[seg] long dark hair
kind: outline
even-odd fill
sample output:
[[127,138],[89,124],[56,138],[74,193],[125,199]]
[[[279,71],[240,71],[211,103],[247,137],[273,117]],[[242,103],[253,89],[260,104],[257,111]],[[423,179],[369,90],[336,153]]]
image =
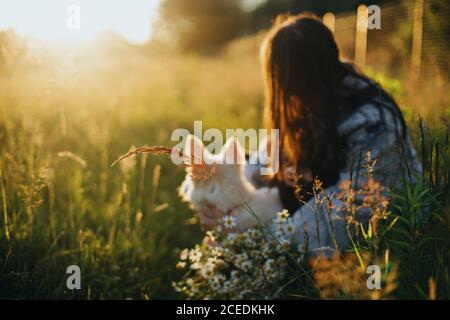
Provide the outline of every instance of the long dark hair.
[[[281,187],[282,200],[287,181],[294,177],[286,177],[287,167],[294,167],[296,180],[287,187],[293,186],[299,190],[304,190],[303,197],[311,188],[311,182],[301,178],[301,175],[307,173],[311,177],[320,179],[324,187],[334,184],[338,179],[340,170],[345,163],[345,157],[343,143],[337,132],[337,126],[342,116],[349,112],[347,103],[343,102],[342,93],[349,88],[343,88],[343,78],[350,73],[380,90],[382,89],[360,73],[353,65],[341,61],[337,44],[331,31],[316,17],[310,14],[301,14],[288,17],[284,16],[278,17],[264,40],[261,50],[261,60],[266,88],[266,104],[264,117],[267,129],[280,129],[280,150],[279,169],[273,180]],[[346,92],[351,96],[356,96],[357,92]]]
[[275,177],[278,181],[286,181],[286,167],[294,165],[298,174],[308,172],[314,177],[318,177],[327,185],[337,181],[339,169],[339,164],[336,160],[340,145],[336,131],[337,123],[338,107],[336,103],[343,74],[339,57],[339,51],[331,31],[317,18],[307,13],[291,17],[278,17],[272,28],[264,40],[261,51],[261,59],[266,87],[266,96],[265,121],[268,128],[280,130],[280,154],[279,169]]

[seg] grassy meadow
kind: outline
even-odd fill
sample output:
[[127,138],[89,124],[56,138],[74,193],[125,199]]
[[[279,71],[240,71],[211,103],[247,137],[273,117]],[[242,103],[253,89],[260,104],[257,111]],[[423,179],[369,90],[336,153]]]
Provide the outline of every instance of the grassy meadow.
[[[194,120],[203,120],[204,128],[241,128],[258,127],[261,121],[263,94],[258,59],[259,36],[234,41],[222,54],[205,57],[139,49],[127,46],[115,47],[107,43],[75,54],[67,52],[64,57],[41,52],[44,58],[31,65],[20,65],[0,76],[0,299],[34,298],[83,299],[151,299],[180,297],[170,285],[184,274],[175,267],[181,249],[194,246],[203,236],[193,212],[178,198],[177,187],[184,177],[184,170],[174,166],[167,158],[142,155],[111,167],[113,161],[133,146],[154,145],[171,146],[170,135],[175,128],[192,129]],[[450,172],[448,130],[439,117],[449,118],[449,105],[415,106],[409,101],[420,101],[420,97],[411,98],[411,92],[400,82],[369,72],[382,80],[405,108],[410,126],[426,169],[423,182],[406,193],[397,196],[392,210],[398,218],[390,235],[376,241],[378,246],[391,248],[392,258],[399,261],[399,288],[396,297],[417,298],[430,298],[430,282],[438,298],[450,298],[449,261],[449,176]],[[73,264],[80,265],[82,274],[82,290],[66,289],[66,268]],[[435,129],[418,128],[418,109]],[[420,218],[425,210],[429,215],[427,219]]]

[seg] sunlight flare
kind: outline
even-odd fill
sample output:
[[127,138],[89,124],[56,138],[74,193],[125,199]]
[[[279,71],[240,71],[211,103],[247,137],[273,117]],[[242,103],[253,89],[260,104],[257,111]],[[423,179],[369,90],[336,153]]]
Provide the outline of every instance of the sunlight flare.
[[[11,1],[5,0],[0,0],[0,29],[7,29],[11,28],[24,35],[28,35],[45,41],[68,42],[92,41],[101,31],[110,30],[117,33],[132,42],[139,43],[147,41],[151,32],[151,21],[156,16],[159,0],[135,0],[131,1],[109,0],[75,0],[71,1],[47,0],[34,1],[20,0]],[[73,25],[74,19],[79,25]]]

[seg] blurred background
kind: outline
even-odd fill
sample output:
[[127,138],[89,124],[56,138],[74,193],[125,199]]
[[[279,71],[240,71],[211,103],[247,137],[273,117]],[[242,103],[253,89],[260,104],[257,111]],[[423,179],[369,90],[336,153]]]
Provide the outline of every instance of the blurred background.
[[[170,134],[176,127],[192,130],[193,120],[203,120],[204,128],[247,128],[260,126],[263,106],[262,80],[258,58],[259,46],[274,17],[281,13],[315,12],[335,34],[343,59],[353,60],[366,74],[380,82],[398,101],[409,123],[415,123],[420,115],[430,123],[449,125],[450,111],[449,89],[450,3],[445,0],[382,1],[246,0],[157,0],[111,1],[95,0],[51,1],[0,0],[0,298],[170,298],[177,297],[170,285],[181,275],[175,267],[179,250],[191,246],[202,238],[194,213],[178,199],[176,187],[181,183],[184,172],[165,159],[148,156],[135,157],[111,169],[110,164],[133,146],[154,145],[171,145]],[[65,270],[69,264],[79,264],[82,270],[82,291],[72,291],[65,287]],[[381,7],[381,29],[368,30],[356,27],[367,20],[367,5],[376,4]]]

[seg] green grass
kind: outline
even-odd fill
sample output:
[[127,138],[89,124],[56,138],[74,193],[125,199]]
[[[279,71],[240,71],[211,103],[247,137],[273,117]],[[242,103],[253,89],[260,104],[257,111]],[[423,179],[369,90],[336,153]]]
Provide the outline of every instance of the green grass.
[[[167,159],[148,156],[137,157],[128,170],[122,166],[110,167],[111,163],[133,145],[174,145],[169,141],[172,130],[180,127],[192,130],[194,120],[202,119],[204,127],[231,128],[255,127],[260,123],[263,98],[257,56],[257,41],[252,39],[245,42],[238,42],[224,55],[214,58],[202,58],[195,56],[146,56],[130,51],[118,57],[82,57],[74,62],[83,68],[68,69],[58,68],[59,60],[19,70],[1,76],[0,91],[0,298],[48,298],[71,299],[128,298],[143,299],[178,298],[170,283],[183,275],[175,267],[180,249],[192,246],[202,239],[202,234],[188,205],[180,202],[176,190],[185,173]],[[438,298],[449,298],[449,209],[448,205],[449,183],[448,133],[439,132],[423,140],[418,134],[419,151],[424,150],[426,171],[424,182],[405,195],[399,195],[395,213],[402,217],[392,231],[393,236],[382,240],[392,248],[392,257],[399,260],[400,287],[398,297],[422,298],[427,296],[427,282],[430,276],[436,280]],[[66,288],[66,267],[73,264],[80,265],[82,274],[82,289],[71,291]],[[428,210],[428,218],[418,224],[417,217]],[[434,137],[438,137],[439,143],[434,144]]]
[[450,256],[450,159],[449,128],[431,129],[419,121],[418,130],[418,154],[425,169],[417,184],[411,185],[405,190],[394,193],[392,206],[393,218],[399,217],[397,223],[390,233],[386,235],[384,240],[393,253],[400,264],[399,283],[400,289],[397,295],[401,298],[427,298],[429,294],[429,282],[431,278],[436,284],[436,297],[450,299],[450,280],[449,276]]
[[[194,213],[178,198],[177,187],[184,178],[184,170],[173,165],[168,159],[155,157],[138,157],[128,172],[119,166],[110,167],[111,163],[133,145],[174,145],[169,136],[175,128],[193,129],[193,120],[203,119],[204,128],[254,127],[258,122],[262,96],[259,90],[257,60],[245,68],[236,68],[243,61],[228,57],[226,64],[219,60],[202,60],[196,57],[154,58],[143,58],[132,52],[124,59],[105,58],[107,68],[92,66],[65,75],[56,67],[47,64],[14,72],[1,78],[0,86],[0,298],[172,298],[177,297],[170,283],[180,277],[175,268],[179,250],[202,240],[202,232],[193,219]],[[72,264],[80,265],[82,273],[82,291],[66,290],[66,267]],[[244,86],[245,77],[257,80]],[[160,178],[153,174],[160,167]],[[226,79],[215,86],[216,79]],[[69,150],[73,155],[59,153]],[[81,65],[86,66],[90,61],[83,61]],[[135,217],[142,215],[140,222]]]

